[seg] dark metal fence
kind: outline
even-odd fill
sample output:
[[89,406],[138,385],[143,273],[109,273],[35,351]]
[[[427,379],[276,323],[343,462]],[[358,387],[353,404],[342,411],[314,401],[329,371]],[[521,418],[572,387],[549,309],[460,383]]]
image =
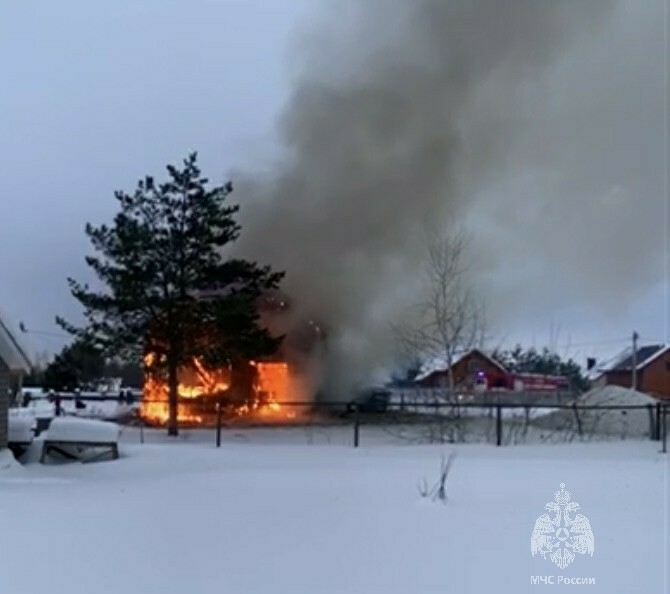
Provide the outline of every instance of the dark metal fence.
[[654,405],[585,405],[576,403],[548,405],[534,405],[499,402],[486,407],[476,403],[461,403],[457,404],[433,403],[431,412],[425,409],[415,413],[392,408],[382,419],[360,414],[354,416],[354,444],[360,443],[360,435],[373,425],[380,424],[388,431],[415,443],[492,443],[498,446],[526,443],[544,443],[638,439],[649,439],[661,442],[663,453],[667,452],[668,425],[670,406],[659,403]]
[[[487,393],[449,398],[445,392],[431,391],[395,392],[389,402],[378,408],[352,403],[295,401],[245,410],[228,406],[225,401],[209,398],[206,407],[197,409],[197,414],[188,408],[179,423],[181,430],[196,430],[203,436],[208,433],[217,447],[221,447],[224,436],[235,430],[259,428],[314,429],[335,432],[355,447],[383,439],[393,442],[425,444],[436,443],[488,443],[503,446],[525,443],[542,443],[639,439],[649,439],[660,442],[662,452],[667,453],[670,401],[644,405],[622,404],[585,404],[571,394],[518,393],[514,394]],[[81,411],[71,406],[60,414],[75,414],[117,421],[138,431],[140,441],[144,441],[146,429],[156,429],[164,426],[142,415],[140,407],[155,403],[150,401],[128,403],[116,398],[103,407],[104,398],[81,398],[88,407]]]
[[507,405],[543,405],[552,406],[570,403],[579,398],[578,394],[572,391],[558,391],[554,390],[544,391],[534,391],[530,390],[520,391],[484,391],[464,394],[457,392],[452,394],[446,389],[422,389],[411,388],[405,389],[393,390],[393,402],[402,409],[409,408],[429,402],[456,404],[462,402],[482,406],[493,406],[500,402]]
[[[574,401],[549,404],[509,402],[498,398],[495,403],[486,404],[470,401],[447,402],[437,400],[411,403],[398,401],[391,401],[384,411],[373,411],[357,405],[344,406],[341,402],[283,402],[277,411],[260,409],[235,415],[219,404],[215,416],[179,423],[181,430],[210,430],[217,447],[221,447],[225,434],[242,429],[277,428],[294,429],[315,429],[337,431],[340,436],[349,432],[352,447],[378,442],[381,436],[390,442],[424,444],[447,443],[488,443],[500,446],[529,443],[587,442],[591,441],[645,439],[660,442],[662,452],[667,452],[670,403],[639,405],[622,404],[588,405]],[[142,441],[145,428],[160,426],[137,416],[127,422],[140,428]]]

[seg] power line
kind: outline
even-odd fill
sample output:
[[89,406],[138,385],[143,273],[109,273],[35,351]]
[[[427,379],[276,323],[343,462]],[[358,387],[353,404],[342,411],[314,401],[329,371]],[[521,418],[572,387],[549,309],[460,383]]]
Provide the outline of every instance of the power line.
[[[596,346],[608,344],[622,344],[627,343],[631,340],[628,337],[624,338],[615,338],[598,340],[579,342],[568,342],[550,347],[557,350],[562,349],[579,348],[592,346]],[[517,343],[523,347],[523,343],[521,341],[517,341]],[[549,344],[546,345],[549,349]]]
[[[588,341],[572,342],[567,342],[553,347],[556,349],[562,349],[579,348],[604,345],[609,344],[623,344],[628,345],[630,342],[630,337],[622,337],[620,338],[614,338]],[[642,339],[644,343],[651,343],[666,344],[665,340],[659,339],[655,337],[645,337],[643,334],[638,337]]]
[[616,338],[610,339],[597,340],[585,342],[568,342],[562,345],[560,345],[556,348],[586,347],[591,346],[596,346],[606,344],[619,344],[626,343],[630,340],[627,338]]

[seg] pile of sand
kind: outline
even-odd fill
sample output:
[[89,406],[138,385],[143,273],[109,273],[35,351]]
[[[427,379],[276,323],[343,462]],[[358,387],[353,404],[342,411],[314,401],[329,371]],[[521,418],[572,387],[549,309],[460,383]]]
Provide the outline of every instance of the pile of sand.
[[[622,438],[649,438],[652,434],[655,418],[657,400],[641,392],[616,386],[606,386],[593,389],[581,396],[576,402],[577,406],[603,407],[599,409],[579,410],[561,409],[537,420],[536,424],[543,429],[579,433],[585,438],[592,436],[601,435]],[[623,407],[610,409],[605,407]]]

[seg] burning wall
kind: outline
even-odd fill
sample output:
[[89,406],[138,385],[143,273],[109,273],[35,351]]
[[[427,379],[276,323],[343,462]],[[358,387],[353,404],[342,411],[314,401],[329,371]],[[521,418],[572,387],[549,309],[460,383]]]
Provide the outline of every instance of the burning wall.
[[[290,371],[286,362],[259,362],[251,361],[245,364],[253,369],[255,378],[249,398],[243,401],[231,398],[231,370],[226,368],[209,371],[195,358],[191,366],[180,369],[178,391],[179,396],[178,411],[178,421],[183,424],[205,425],[215,423],[218,412],[217,407],[221,407],[221,413],[227,417],[257,414],[265,418],[290,419],[295,417],[295,411],[281,404],[289,401]],[[141,414],[144,419],[150,423],[162,425],[166,424],[169,416],[168,397],[168,385],[166,380],[155,377],[148,377],[145,383]]]
[[[189,366],[178,370],[178,419],[180,423],[199,425],[215,423],[217,414],[217,403],[222,409],[221,413],[227,417],[256,416],[266,421],[278,421],[294,419],[306,410],[305,406],[291,405],[287,403],[309,403],[313,398],[318,379],[317,374],[320,349],[318,347],[324,340],[324,331],[315,321],[299,319],[293,315],[288,299],[282,295],[266,295],[259,303],[262,324],[274,335],[284,335],[284,340],[273,360],[249,361],[236,367],[226,366],[219,369],[207,369],[201,360],[194,359]],[[148,375],[144,385],[141,415],[148,422],[162,425],[166,424],[169,414],[167,381],[163,378]],[[147,363],[154,356],[149,354]]]

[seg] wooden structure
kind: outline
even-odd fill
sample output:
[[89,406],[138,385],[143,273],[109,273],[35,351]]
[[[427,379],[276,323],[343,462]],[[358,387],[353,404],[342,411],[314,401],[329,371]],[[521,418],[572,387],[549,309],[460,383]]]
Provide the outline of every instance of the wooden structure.
[[[473,349],[454,361],[452,368],[455,386],[470,391],[474,390],[478,374],[497,377],[507,374],[507,370],[497,361],[479,349]],[[443,367],[437,369],[418,379],[417,383],[420,387],[433,388],[449,388],[448,368]]]
[[[66,460],[73,460],[84,462],[91,462],[100,460],[106,457],[113,459],[119,459],[118,442],[100,442],[51,440],[48,439],[44,441],[40,460],[41,464],[46,462],[47,458],[55,454]],[[86,457],[85,454],[92,450],[96,450],[93,456]]]
[[83,419],[72,417],[56,417],[52,422],[42,448],[41,460],[42,464],[51,456],[57,456],[65,460],[75,460],[83,462],[91,462],[106,458],[117,459],[119,455],[118,445],[120,430],[118,424],[90,419]]
[[7,321],[0,316],[0,451],[8,447],[8,412],[10,404],[10,393],[13,377],[18,377],[20,386],[20,378],[29,373],[31,368],[31,362],[25,351],[18,342]]
[[[598,373],[594,381],[594,386],[614,385],[631,389],[634,375],[636,376],[636,389],[660,399],[670,399],[670,345],[656,344],[639,347],[635,356],[633,356],[632,348],[627,348],[607,363],[597,368]],[[635,373],[633,373],[633,364],[635,360]]]

